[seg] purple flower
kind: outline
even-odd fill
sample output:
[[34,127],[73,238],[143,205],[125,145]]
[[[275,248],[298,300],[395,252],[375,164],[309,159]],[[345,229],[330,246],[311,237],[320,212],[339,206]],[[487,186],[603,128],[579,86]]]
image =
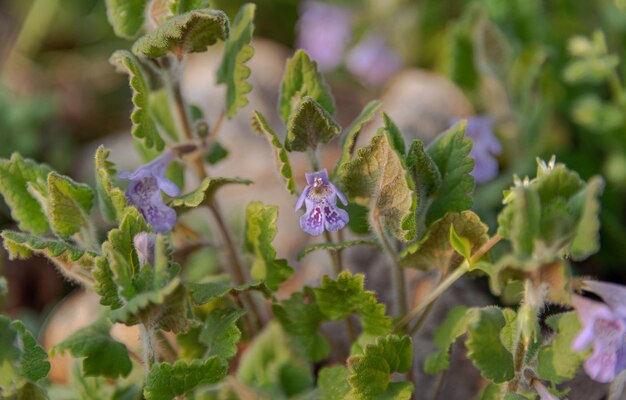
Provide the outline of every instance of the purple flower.
[[348,203],[345,197],[328,179],[328,175],[326,169],[318,172],[305,174],[308,185],[306,186],[297,202],[295,209],[297,212],[305,203],[306,209],[305,214],[300,217],[300,225],[303,231],[315,236],[322,234],[325,229],[329,231],[336,231],[341,229],[346,225],[349,220],[348,212],[336,206],[337,196],[345,206]]
[[[493,122],[491,118],[477,116],[467,118],[466,132],[466,136],[473,139],[473,144],[470,156],[475,159],[475,167],[472,173],[477,183],[485,183],[495,178],[498,174],[498,162],[495,157],[501,154],[502,150],[501,144],[493,132]],[[456,123],[460,119],[455,119],[452,123]]]
[[133,241],[134,246],[138,257],[140,267],[147,264],[154,265],[155,251],[156,235],[152,233],[143,232],[134,236]]
[[386,38],[378,34],[369,34],[348,53],[346,62],[346,66],[349,71],[358,77],[366,84],[374,86],[379,86],[383,84],[402,67],[403,62],[400,56],[392,49],[388,46]]
[[118,176],[122,179],[130,181],[125,194],[128,205],[135,206],[157,233],[164,232],[170,230],[174,227],[176,220],[176,212],[172,209],[166,206],[163,200],[161,192],[163,192],[170,196],[176,196],[180,193],[179,189],[175,184],[164,177],[167,167],[175,157],[174,153],[170,151],[166,151],[160,156],[149,163],[138,168],[135,172],[121,171]]
[[585,362],[584,369],[591,378],[599,382],[611,382],[622,370],[626,369],[626,288],[619,285],[595,281],[585,281],[586,290],[594,293],[603,299],[605,303],[587,299],[580,296],[574,295],[572,301],[583,327],[583,329],[573,343],[572,348],[576,351],[581,351],[593,344],[593,353]]
[[320,70],[331,70],[339,65],[348,44],[351,38],[350,13],[346,8],[314,1],[307,1],[302,4],[301,15],[298,25],[298,35],[297,46],[305,50],[318,64]]

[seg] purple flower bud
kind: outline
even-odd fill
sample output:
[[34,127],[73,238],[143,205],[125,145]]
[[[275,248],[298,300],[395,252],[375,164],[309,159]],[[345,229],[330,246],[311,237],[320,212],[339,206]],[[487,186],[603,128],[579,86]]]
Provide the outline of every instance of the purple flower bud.
[[[493,122],[491,118],[485,116],[467,117],[466,136],[473,139],[473,144],[470,156],[475,159],[475,167],[472,173],[477,183],[485,183],[495,178],[498,174],[498,162],[495,157],[501,154],[502,150],[501,144],[493,132]],[[452,124],[457,123],[460,119],[453,119]]]
[[167,167],[175,157],[173,152],[167,151],[160,156],[149,163],[138,168],[135,172],[121,171],[118,176],[122,179],[130,181],[125,194],[126,198],[128,204],[136,207],[146,220],[153,228],[154,231],[158,233],[170,230],[174,227],[176,220],[176,212],[172,209],[166,206],[163,200],[161,192],[163,192],[170,196],[176,196],[180,193],[179,189],[175,184],[164,177]]
[[366,84],[374,86],[379,86],[383,84],[402,67],[403,62],[400,56],[392,49],[388,46],[387,41],[384,37],[378,34],[369,34],[347,54],[346,66],[349,71],[360,79]]
[[301,15],[298,25],[298,35],[297,46],[307,52],[318,64],[319,69],[323,71],[333,69],[339,65],[348,44],[351,38],[350,13],[346,8],[314,1],[307,1],[302,4]]
[[136,235],[133,239],[134,246],[138,256],[140,267],[147,264],[154,265],[155,253],[155,249],[156,235],[152,233],[143,232]]
[[325,229],[329,231],[336,231],[345,227],[349,220],[348,212],[336,206],[337,196],[345,206],[348,203],[345,197],[328,179],[328,175],[326,169],[318,172],[305,174],[308,185],[306,186],[296,204],[295,211],[299,210],[303,204],[306,206],[306,213],[300,217],[300,225],[302,230],[314,236],[322,234]]
[[622,370],[626,369],[626,321],[624,311],[626,300],[626,288],[619,285],[593,281],[585,281],[586,289],[596,294],[606,302],[607,304],[574,295],[572,301],[583,326],[582,330],[571,346],[576,351],[581,351],[592,344],[593,348],[592,355],[585,361],[584,368],[587,374],[594,380],[605,383],[613,380]]

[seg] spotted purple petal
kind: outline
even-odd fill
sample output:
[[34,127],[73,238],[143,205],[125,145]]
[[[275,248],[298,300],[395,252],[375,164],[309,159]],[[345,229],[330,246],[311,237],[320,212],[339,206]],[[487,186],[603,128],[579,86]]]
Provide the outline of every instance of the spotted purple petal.
[[315,236],[322,234],[325,229],[329,231],[336,231],[345,227],[349,220],[349,216],[346,211],[336,206],[338,196],[344,204],[348,204],[346,198],[328,179],[328,172],[324,170],[312,173],[306,173],[305,176],[308,184],[303,191],[296,204],[296,210],[300,209],[304,203],[306,209],[305,214],[300,217],[300,225],[303,231]]

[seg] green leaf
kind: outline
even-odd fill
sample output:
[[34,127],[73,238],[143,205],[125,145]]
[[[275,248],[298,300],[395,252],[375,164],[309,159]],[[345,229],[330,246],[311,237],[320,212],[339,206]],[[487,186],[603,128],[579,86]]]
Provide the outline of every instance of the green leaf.
[[294,54],[292,58],[287,60],[285,71],[280,87],[279,102],[279,114],[284,123],[288,123],[289,120],[300,100],[307,96],[314,100],[325,109],[328,114],[332,115],[335,111],[335,104],[329,88],[324,79],[317,69],[317,63],[311,60],[304,50],[297,50]]
[[149,372],[143,394],[149,400],[170,400],[177,396],[184,395],[199,386],[217,383],[225,377],[228,372],[228,364],[222,357],[213,356],[203,361],[199,360],[195,360],[189,363],[182,361],[178,361],[174,364],[162,363],[154,365]]
[[[180,141],[178,130],[175,119],[172,112],[170,94],[166,87],[151,91],[148,96],[148,102],[150,105],[150,115],[161,128],[162,131],[169,136],[172,140],[176,142]],[[152,159],[157,157],[157,153]]]
[[280,140],[263,115],[259,112],[255,111],[252,120],[252,127],[260,136],[265,136],[273,148],[275,161],[278,169],[285,182],[285,185],[290,195],[296,194],[296,186],[291,166],[288,155]]
[[269,288],[276,292],[280,284],[290,277],[293,272],[293,268],[288,265],[287,260],[283,259],[276,259],[276,251],[273,246],[272,243],[277,233],[276,223],[278,216],[278,207],[266,205],[260,202],[251,202],[248,206],[246,212],[246,242],[245,244],[247,251],[255,256],[251,271],[251,275],[254,279],[263,280]]
[[390,146],[388,135],[380,133],[373,137],[370,145],[358,150],[355,159],[343,165],[341,174],[342,184],[348,195],[361,205],[369,206],[371,224],[377,224],[378,219],[383,228],[401,240],[411,237],[416,232],[405,231],[406,225],[416,218],[414,213],[417,201],[413,183],[408,174],[401,156]]
[[319,143],[327,143],[340,133],[340,128],[329,113],[325,111],[323,107],[310,97],[305,96],[300,102],[295,110],[292,111],[287,124],[287,135],[285,143],[285,148],[289,151],[307,151],[307,149],[315,150]]
[[237,322],[242,316],[246,314],[245,310],[233,308],[219,308],[210,312],[198,337],[199,341],[207,346],[207,354],[218,356],[225,358],[232,358],[237,352],[237,344],[241,338],[241,332],[237,326]]
[[373,100],[368,103],[354,120],[350,126],[343,131],[340,137],[341,147],[342,151],[341,156],[333,172],[332,176],[335,177],[341,170],[342,165],[350,161],[354,152],[357,139],[364,125],[370,121],[375,116],[376,112],[383,103],[379,100]]
[[173,0],[170,4],[170,8],[175,15],[182,14],[193,10],[206,8],[210,8],[211,4],[208,0]]
[[208,46],[215,44],[219,40],[225,41],[228,37],[230,28],[228,17],[221,10],[204,9],[194,10],[168,19],[155,30],[139,38],[133,45],[133,53],[153,58],[162,57],[169,53],[176,55],[180,60],[184,53],[204,52]]
[[436,328],[433,341],[438,351],[428,356],[424,364],[424,371],[429,374],[437,374],[449,368],[449,361],[450,349],[458,337],[465,333],[471,316],[468,312],[468,308],[462,305],[455,307],[449,311],[445,320]]
[[151,116],[149,99],[150,87],[146,74],[138,58],[129,52],[124,50],[119,50],[114,52],[110,59],[110,63],[116,66],[118,72],[126,72],[129,76],[129,84],[132,91],[132,102],[134,106],[131,116],[132,127],[131,132],[134,137],[141,139],[147,148],[155,148],[159,151],[163,150],[165,143],[161,137],[154,121]]
[[297,259],[299,261],[303,259],[307,255],[312,252],[319,250],[338,251],[350,247],[358,245],[362,245],[377,246],[376,242],[369,240],[358,239],[350,241],[335,243],[320,243],[308,246],[305,248],[298,254]]
[[47,212],[52,230],[60,237],[65,239],[88,228],[89,223],[88,219],[94,200],[94,191],[87,185],[76,182],[69,178],[51,171],[47,180],[48,190],[48,208]]
[[326,319],[315,300],[314,294],[311,288],[305,287],[303,292],[295,292],[290,298],[272,306],[272,310],[275,317],[278,320],[296,348],[301,350],[312,362],[317,362],[327,358],[330,350],[329,343],[325,337],[319,333],[318,329],[321,323]]
[[196,207],[203,203],[209,203],[212,201],[216,191],[223,186],[230,184],[239,184],[248,185],[252,184],[252,181],[242,178],[228,178],[218,177],[216,178],[205,178],[195,190],[179,197],[172,199],[169,205],[175,207],[195,208]]
[[113,167],[113,163],[108,161],[109,149],[105,149],[103,146],[99,146],[96,152],[95,159],[96,187],[96,191],[98,196],[100,209],[102,213],[109,221],[116,222],[120,222],[126,206],[125,194],[118,188],[112,185],[112,178],[116,173]]
[[57,353],[62,353],[69,350],[74,357],[84,357],[83,364],[83,369],[85,376],[103,376],[114,379],[120,376],[125,377],[129,375],[132,369],[132,363],[129,357],[127,348],[124,344],[117,341],[112,338],[109,333],[112,325],[106,319],[101,319],[92,325],[79,330],[53,348],[50,355],[54,356]]
[[427,270],[439,268],[445,271],[451,271],[462,263],[463,259],[451,244],[450,237],[450,232],[453,226],[458,235],[467,240],[471,246],[471,254],[476,251],[489,239],[487,226],[481,222],[480,217],[470,210],[459,213],[449,213],[439,220],[432,224],[426,235],[420,241],[408,247],[406,251],[401,255],[401,264],[406,267]]
[[566,381],[573,379],[582,364],[588,356],[590,352],[576,352],[572,350],[572,343],[580,332],[582,327],[575,311],[568,312],[551,316],[546,319],[547,325],[552,328],[555,332],[554,340],[552,344],[542,347],[538,355],[538,363],[537,372],[541,379],[547,380],[555,384],[559,384]]
[[211,165],[214,165],[221,161],[227,157],[229,153],[228,149],[224,147],[219,141],[215,141],[209,149],[205,158],[206,162]]
[[387,114],[384,112],[382,113],[383,117],[384,127],[387,132],[388,132],[388,136],[391,146],[396,150],[398,154],[405,158],[406,154],[406,145],[403,137],[399,129]]
[[254,54],[254,49],[249,45],[252,39],[254,27],[253,23],[256,5],[248,3],[242,6],[235,18],[230,35],[226,43],[222,63],[217,73],[217,83],[226,83],[226,114],[230,119],[235,115],[238,109],[243,107],[249,103],[246,95],[252,90],[252,86],[245,80],[250,76],[250,68],[244,64],[249,61]]
[[442,177],[437,166],[425,150],[422,140],[414,140],[411,145],[406,160],[408,170],[416,186],[418,193],[420,211],[426,211],[427,205],[432,201],[431,197],[438,191],[442,183]]
[[502,310],[496,307],[485,307],[485,308],[474,310],[476,314],[468,325],[468,336],[465,344],[468,351],[468,356],[480,371],[482,376],[497,383],[505,382],[511,380],[514,376],[513,356],[504,346],[500,339],[500,331],[504,328],[506,321]]
[[107,17],[109,22],[113,28],[114,33],[119,37],[127,39],[132,39],[137,35],[144,22],[145,10],[148,0],[106,0]]
[[348,394],[351,388],[348,381],[349,371],[346,367],[340,365],[335,366],[325,367],[320,370],[318,378],[319,400],[336,400],[343,399]]
[[464,137],[465,127],[465,121],[461,121],[440,135],[425,150],[437,167],[442,179],[440,187],[432,196],[432,202],[426,214],[426,224],[429,225],[449,212],[460,212],[470,208],[473,202],[471,194],[474,188],[474,179],[471,173],[474,167],[474,160],[468,156],[472,147],[472,140]]
[[472,245],[470,241],[466,238],[458,234],[454,228],[454,224],[450,224],[450,237],[449,239],[450,243],[457,253],[459,253],[465,260],[469,261],[471,257],[472,249]]
[[375,344],[366,346],[363,355],[350,356],[348,364],[350,375],[348,379],[352,389],[348,395],[348,399],[360,400],[377,399],[410,400],[413,390],[413,384],[407,381],[391,383],[391,373],[405,373],[410,369],[413,354],[411,337],[406,336],[400,337],[391,335],[377,339]]
[[386,335],[392,331],[392,319],[385,315],[386,309],[385,305],[377,302],[374,292],[364,290],[364,275],[360,274],[353,275],[347,270],[338,275],[336,282],[326,275],[322,279],[322,287],[314,289],[316,301],[322,313],[332,320],[341,320],[352,314],[358,314],[361,318],[361,324],[365,333],[374,336]]
[[217,281],[216,282],[198,283],[188,283],[185,285],[191,293],[191,297],[195,304],[202,305],[207,303],[216,298],[222,297],[228,294],[237,294],[246,291],[253,290],[261,292],[266,298],[271,298],[271,293],[269,289],[263,281],[253,281],[237,286],[231,286],[231,282]]
[[539,196],[535,188],[528,186],[519,186],[511,190],[515,197],[515,201],[505,207],[498,217],[499,226],[498,231],[501,236],[510,240],[515,253],[524,256],[528,256],[532,254],[535,246],[535,241],[539,233],[541,213],[541,206]]
[[0,191],[11,211],[11,216],[18,224],[20,230],[26,231],[36,234],[41,234],[47,232],[49,227],[47,218],[38,201],[28,190],[28,183],[45,182],[49,173],[52,171],[47,165],[40,165],[28,159],[24,159],[17,153],[13,153],[10,160],[0,158]]
[[578,223],[572,240],[568,250],[572,259],[578,261],[585,259],[599,250],[600,246],[599,229],[600,231],[600,220],[599,216],[600,210],[600,202],[599,198],[602,193],[604,186],[604,182],[602,178],[596,176],[591,178],[584,189],[577,194],[569,201],[568,205],[579,214]]

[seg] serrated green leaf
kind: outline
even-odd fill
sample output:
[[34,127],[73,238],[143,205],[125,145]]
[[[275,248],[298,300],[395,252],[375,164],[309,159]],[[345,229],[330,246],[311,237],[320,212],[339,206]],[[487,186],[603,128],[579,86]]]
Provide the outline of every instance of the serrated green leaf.
[[119,37],[129,39],[136,37],[144,22],[145,9],[148,2],[147,0],[106,0],[107,17],[109,22],[113,28],[114,33]]
[[216,383],[223,379],[228,372],[228,364],[222,357],[213,356],[203,361],[199,360],[194,360],[189,363],[182,361],[178,361],[174,364],[162,363],[154,365],[149,372],[143,394],[149,400],[170,400],[177,396],[186,394],[200,385],[206,385]]
[[468,325],[468,336],[465,344],[468,351],[468,356],[480,371],[482,376],[495,382],[499,383],[511,380],[514,376],[513,356],[504,346],[500,339],[500,331],[504,328],[506,321],[504,316],[502,310],[496,307],[488,307],[475,310],[476,314]]
[[335,366],[325,367],[320,370],[318,378],[319,400],[336,400],[343,399],[348,394],[351,389],[348,380],[349,374],[349,370],[345,367],[341,365]]
[[248,3],[242,6],[236,16],[232,27],[230,35],[226,43],[222,63],[217,73],[217,83],[226,83],[226,114],[230,119],[235,115],[238,109],[243,107],[249,103],[246,95],[252,90],[252,86],[245,80],[250,76],[250,68],[244,64],[249,61],[254,54],[254,50],[250,45],[252,38],[254,27],[253,23],[256,5]]
[[252,127],[260,136],[265,136],[272,147],[274,152],[274,156],[277,168],[284,180],[288,192],[292,195],[296,194],[296,186],[291,166],[287,152],[277,135],[268,123],[264,116],[259,112],[255,110],[252,120]]
[[497,384],[490,382],[480,391],[479,396],[479,400],[502,400],[502,394],[503,384]]
[[322,313],[332,320],[341,320],[352,314],[358,314],[361,318],[361,324],[365,333],[374,336],[382,336],[391,332],[391,318],[385,315],[386,311],[385,305],[377,302],[374,292],[364,290],[364,275],[360,274],[353,275],[347,270],[338,275],[336,281],[327,276],[322,277],[322,287],[314,289],[316,301]]
[[206,8],[210,8],[211,4],[210,4],[209,0],[173,0],[170,4],[170,8],[173,14],[177,15],[178,14],[182,14],[193,10]]
[[29,332],[21,321],[13,321],[11,324],[13,328],[17,331],[21,343],[20,345],[22,353],[21,358],[21,372],[23,376],[34,382],[47,376],[50,369],[50,364],[47,360],[48,356],[41,346],[38,345],[34,336]]
[[272,306],[272,310],[275,317],[281,324],[285,332],[292,341],[295,347],[300,350],[313,362],[321,361],[327,357],[330,349],[328,340],[322,335],[318,331],[319,326],[326,318],[321,312],[319,307],[315,301],[313,290],[311,288],[305,287],[303,292],[295,292],[290,298]]
[[31,382],[27,382],[24,386],[20,387],[14,395],[7,397],[2,397],[3,400],[49,400],[45,390],[40,386]]
[[526,187],[520,186],[511,190],[515,197],[515,201],[505,207],[498,217],[499,228],[498,232],[503,237],[510,239],[515,253],[525,256],[530,256],[533,252],[536,238],[539,232],[541,213],[541,207],[539,195],[533,187]]
[[298,255],[297,258],[298,262],[311,252],[319,250],[338,251],[347,248],[358,245],[362,245],[377,246],[376,242],[369,240],[358,239],[350,241],[335,243],[320,243],[305,247]]
[[324,79],[317,69],[317,63],[311,60],[304,50],[299,49],[295,52],[292,58],[287,60],[284,75],[280,86],[279,103],[279,114],[284,123],[288,123],[289,120],[296,107],[305,96],[310,97],[323,107],[326,112],[331,115],[335,112],[335,104],[329,88]]
[[489,239],[487,226],[481,222],[480,217],[470,210],[459,213],[450,213],[434,223],[420,242],[410,246],[401,256],[401,264],[406,267],[427,270],[439,268],[445,271],[451,271],[463,262],[463,257],[459,255],[450,242],[450,232],[452,224],[457,234],[469,241],[472,253],[476,251]]
[[56,353],[62,353],[69,350],[74,357],[84,358],[83,363],[83,369],[85,376],[105,376],[113,379],[121,376],[126,377],[132,371],[132,363],[129,357],[127,348],[124,344],[117,341],[112,338],[109,333],[112,325],[106,319],[101,319],[95,323],[79,330],[54,347],[51,352],[52,356]]
[[468,156],[472,147],[472,140],[464,137],[465,127],[465,121],[461,121],[440,135],[427,147],[426,152],[436,165],[442,179],[439,189],[432,196],[432,201],[426,215],[426,224],[429,225],[449,212],[460,212],[470,208],[473,202],[471,195],[474,189],[474,179],[471,173],[474,168],[474,160]]
[[162,57],[169,53],[176,55],[179,59],[186,53],[203,52],[209,46],[220,40],[224,41],[228,38],[230,29],[228,18],[225,13],[219,10],[207,9],[193,10],[183,14],[175,16],[165,21],[155,30],[139,38],[133,45],[133,53],[153,58]]
[[327,143],[340,133],[340,127],[334,120],[331,115],[327,113],[321,105],[308,96],[304,96],[296,108],[292,111],[287,124],[287,136],[285,142],[285,148],[289,151],[307,151],[307,149],[315,150],[320,143]]
[[166,88],[161,88],[157,90],[150,91],[148,95],[148,102],[150,105],[149,111],[151,116],[165,134],[170,137],[173,141],[178,142],[180,138],[179,139],[178,129],[172,111],[170,97],[169,99],[170,93]]
[[366,124],[375,116],[376,112],[383,103],[379,100],[373,100],[368,103],[357,117],[353,121],[350,126],[341,133],[340,139],[342,152],[341,156],[336,165],[333,172],[332,177],[335,177],[341,170],[342,165],[350,161],[354,152],[357,139],[364,125]]
[[46,165],[36,163],[31,160],[22,158],[18,153],[13,153],[10,159],[0,159],[0,191],[11,211],[11,216],[18,224],[20,230],[26,231],[36,234],[41,234],[46,232],[49,228],[48,220],[37,199],[27,190],[27,183],[45,182],[48,175],[52,170]]
[[207,203],[212,201],[216,191],[223,186],[230,184],[239,184],[248,185],[252,184],[252,181],[241,178],[228,178],[219,177],[215,178],[205,178],[196,189],[189,193],[172,199],[169,205],[175,207],[195,208],[204,202]]
[[546,318],[546,322],[555,332],[554,342],[541,348],[538,355],[538,363],[537,372],[541,379],[547,380],[555,384],[559,384],[566,381],[573,379],[581,365],[588,356],[588,352],[576,352],[572,350],[572,344],[582,328],[576,312],[572,311],[555,315]]
[[371,224],[376,223],[378,218],[383,228],[401,240],[411,237],[415,232],[405,231],[406,222],[415,219],[414,213],[417,201],[413,183],[408,174],[401,156],[390,146],[388,136],[380,133],[372,138],[371,144],[358,150],[357,154],[353,160],[343,165],[341,174],[342,180],[342,185],[346,190],[347,194],[359,204],[369,206]]
[[246,247],[247,251],[255,256],[251,271],[251,275],[254,279],[263,280],[270,289],[276,291],[280,283],[284,282],[293,272],[293,268],[288,265],[287,260],[276,258],[276,251],[273,246],[272,243],[277,233],[276,223],[278,216],[278,206],[265,205],[260,202],[251,202],[246,209]]
[[377,338],[375,344],[366,346],[363,355],[350,356],[348,363],[350,374],[348,379],[352,389],[348,395],[348,399],[360,400],[377,399],[410,400],[413,390],[413,385],[409,382],[391,382],[391,373],[406,372],[410,369],[413,354],[411,337],[406,336],[400,337],[393,335]]
[[199,341],[207,346],[207,355],[213,355],[225,358],[232,358],[237,352],[237,344],[241,337],[241,332],[237,326],[237,322],[242,316],[246,314],[245,310],[233,308],[219,308],[212,311],[207,317],[204,325],[198,336]]
[[246,291],[253,290],[261,292],[266,297],[271,297],[271,292],[270,290],[263,281],[252,281],[241,285],[231,286],[231,282],[217,281],[216,282],[198,283],[188,283],[185,285],[191,293],[191,297],[194,302],[199,305],[205,304],[216,298],[222,297],[228,294],[237,294]]
[[383,121],[385,129],[388,133],[389,141],[391,145],[402,157],[406,157],[406,145],[403,137],[399,129],[387,114],[383,111]]
[[120,189],[112,185],[112,178],[115,174],[112,162],[108,161],[109,149],[105,149],[103,146],[99,146],[96,152],[95,159],[96,187],[96,191],[98,196],[100,209],[102,213],[109,221],[116,222],[120,222],[126,205],[125,195]]
[[449,357],[450,349],[458,337],[465,333],[469,321],[471,316],[468,312],[468,308],[462,305],[455,307],[449,311],[444,321],[436,328],[433,340],[438,351],[428,356],[424,364],[424,371],[429,374],[436,374],[448,369],[449,365]]
[[132,102],[134,106],[131,116],[132,127],[131,132],[134,137],[141,139],[147,148],[155,148],[159,151],[163,150],[165,143],[161,137],[154,121],[151,116],[149,99],[150,87],[146,74],[138,58],[129,52],[124,50],[119,50],[114,52],[110,59],[110,63],[116,66],[118,72],[126,72],[129,76],[129,83],[132,93]]
[[600,246],[599,229],[600,231],[600,220],[599,216],[600,210],[600,197],[604,187],[604,182],[602,178],[596,176],[591,178],[584,189],[574,196],[568,203],[569,207],[579,215],[578,222],[574,235],[568,250],[571,258],[577,261],[583,260],[595,253],[599,250]]
[[87,185],[76,182],[69,178],[51,171],[47,178],[48,192],[48,206],[47,213],[52,230],[60,237],[65,239],[88,228],[89,223],[88,219],[94,200],[94,191]]
[[406,161],[409,172],[413,179],[419,194],[419,199],[425,199],[419,202],[420,210],[425,210],[427,199],[435,194],[441,186],[442,181],[442,177],[437,166],[425,150],[422,140],[414,140],[409,150]]

